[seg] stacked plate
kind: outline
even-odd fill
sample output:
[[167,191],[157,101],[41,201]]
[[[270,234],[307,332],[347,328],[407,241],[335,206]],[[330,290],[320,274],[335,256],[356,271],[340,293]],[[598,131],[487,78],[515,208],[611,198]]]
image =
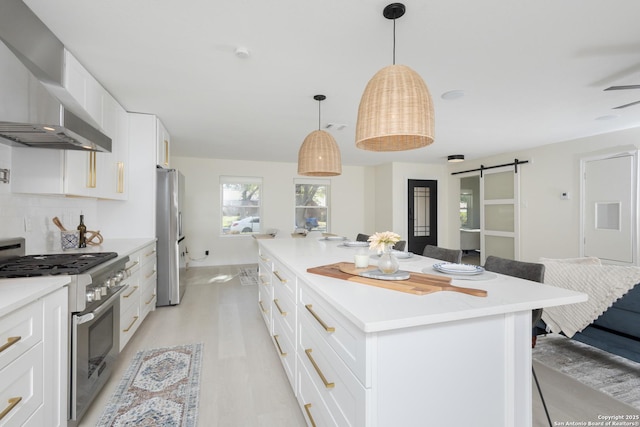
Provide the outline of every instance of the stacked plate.
[[342,244],[345,246],[350,247],[367,247],[369,246],[369,242],[357,241],[346,241]]
[[475,265],[467,264],[443,263],[438,263],[433,265],[433,269],[442,273],[457,275],[473,275],[480,274],[485,271],[483,267]]

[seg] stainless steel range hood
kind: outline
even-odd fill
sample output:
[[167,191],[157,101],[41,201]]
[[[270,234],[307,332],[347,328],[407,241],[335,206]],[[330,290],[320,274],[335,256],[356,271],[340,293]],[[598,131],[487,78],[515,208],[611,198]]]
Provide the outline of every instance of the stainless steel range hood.
[[0,5],[0,90],[3,94],[0,107],[0,142],[12,145],[45,148],[97,151],[111,152],[111,139],[85,120],[72,112],[60,102],[67,94],[63,84],[64,66],[64,46],[37,16],[20,0],[1,0]]

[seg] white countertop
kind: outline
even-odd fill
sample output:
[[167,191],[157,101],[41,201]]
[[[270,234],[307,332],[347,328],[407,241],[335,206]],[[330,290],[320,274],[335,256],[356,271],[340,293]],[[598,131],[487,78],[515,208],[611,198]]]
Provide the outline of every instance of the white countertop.
[[0,317],[1,317],[44,296],[61,288],[70,282],[70,276],[38,276],[40,277],[0,279]]
[[[424,295],[415,295],[308,273],[308,268],[340,262],[353,262],[355,253],[368,249],[339,246],[340,242],[321,240],[315,237],[296,239],[272,239],[258,240],[259,244],[302,279],[315,291],[326,299],[339,311],[365,332],[376,332],[508,313],[582,302],[587,300],[586,294],[497,274],[492,280],[478,281],[453,279],[452,285],[487,290],[487,297],[478,297],[454,292],[442,291]],[[419,272],[441,261],[415,255],[407,260],[399,260],[401,270]],[[373,256],[369,264],[375,264]],[[439,274],[430,270],[429,274]]]

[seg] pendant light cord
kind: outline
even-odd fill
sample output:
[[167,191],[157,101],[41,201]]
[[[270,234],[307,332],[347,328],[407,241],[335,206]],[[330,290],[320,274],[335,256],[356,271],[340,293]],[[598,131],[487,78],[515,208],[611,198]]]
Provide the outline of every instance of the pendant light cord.
[[318,104],[318,130],[321,130],[321,110],[320,112],[321,106],[321,102],[319,99]]
[[396,57],[396,19],[393,19],[393,65],[395,65]]

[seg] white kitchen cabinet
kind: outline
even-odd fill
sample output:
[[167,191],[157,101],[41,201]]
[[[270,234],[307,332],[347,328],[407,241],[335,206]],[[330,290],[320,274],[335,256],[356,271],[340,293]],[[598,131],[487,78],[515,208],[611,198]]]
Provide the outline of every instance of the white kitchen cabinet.
[[11,186],[12,192],[36,194],[65,195],[109,199],[124,200],[128,199],[129,149],[129,125],[127,112],[82,66],[70,53],[65,51],[65,64],[64,83],[67,91],[58,91],[68,108],[101,130],[112,139],[112,149],[110,153],[18,147],[12,148],[12,175]]
[[134,252],[129,254],[129,261],[126,265],[125,269],[127,276],[124,282],[130,286],[121,294],[120,337],[119,347],[121,351],[126,345],[135,333],[150,311],[155,310],[157,277],[156,274],[156,244],[154,242]]
[[258,270],[258,280],[259,284],[258,291],[258,302],[260,311],[270,335],[272,331],[272,308],[273,292],[272,277],[273,265],[269,253],[260,248],[259,255]]
[[171,139],[169,134],[162,122],[158,118],[157,125],[157,147],[156,151],[157,159],[157,165],[164,168],[170,168],[170,141]]
[[0,426],[22,425],[27,426],[67,426],[67,379],[68,305],[67,288],[63,287],[0,318],[0,406],[0,412],[7,411],[0,421]]

